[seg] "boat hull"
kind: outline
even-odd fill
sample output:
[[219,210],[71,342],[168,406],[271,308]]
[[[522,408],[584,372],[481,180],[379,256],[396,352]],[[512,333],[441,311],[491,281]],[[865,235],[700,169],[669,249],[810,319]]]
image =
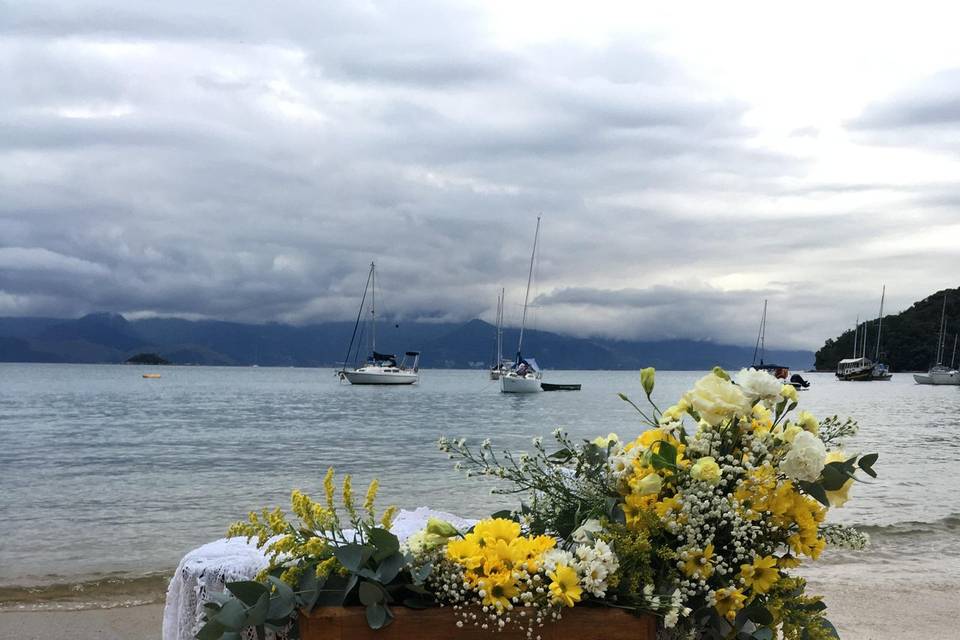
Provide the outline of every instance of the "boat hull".
[[419,375],[415,373],[402,372],[398,373],[376,372],[348,371],[341,372],[341,377],[354,385],[411,385],[417,383]]
[[501,392],[505,393],[524,394],[538,393],[542,391],[541,382],[540,378],[536,377],[522,377],[514,375],[503,375],[500,379]]
[[932,372],[925,374],[914,374],[914,379],[917,384],[932,385],[960,385],[960,371],[951,371],[949,372]]

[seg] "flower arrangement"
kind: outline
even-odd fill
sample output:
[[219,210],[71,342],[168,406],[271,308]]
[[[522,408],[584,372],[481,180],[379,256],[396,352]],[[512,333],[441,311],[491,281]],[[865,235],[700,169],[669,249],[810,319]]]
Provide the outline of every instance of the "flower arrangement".
[[[530,639],[570,607],[603,606],[658,616],[663,637],[700,639],[809,640],[838,637],[819,597],[807,594],[804,580],[789,573],[806,560],[816,560],[828,545],[862,549],[869,540],[853,528],[825,522],[829,510],[845,504],[858,471],[875,478],[876,454],[847,455],[842,441],[856,432],[856,422],[833,417],[819,420],[804,410],[796,414],[797,391],[762,371],[742,370],[733,379],[719,367],[697,381],[677,403],[661,411],[652,398],[656,375],[652,368],[641,371],[641,383],[650,408],[645,410],[621,394],[637,411],[645,427],[638,437],[624,442],[615,434],[577,443],[561,430],[554,432],[557,448],[549,453],[541,438],[533,439],[533,453],[496,453],[489,439],[472,448],[465,440],[440,439],[439,445],[466,475],[498,479],[496,493],[520,495],[519,508],[494,514],[465,532],[437,519],[402,544],[389,531],[391,509],[376,523],[373,508],[374,484],[362,510],[354,506],[346,479],[343,506],[353,528],[343,530],[333,501],[332,472],[327,476],[327,503],[321,506],[295,491],[292,506],[301,523],[291,526],[279,512],[253,514],[229,533],[256,538],[272,561],[262,581],[227,585],[234,596],[210,604],[211,616],[199,637],[204,640],[256,623],[280,629],[290,622],[295,606],[310,608],[321,602],[366,605],[368,622],[375,628],[391,623],[391,604],[452,607],[458,623],[491,630],[520,627]],[[227,607],[248,616],[224,616]],[[250,616],[258,606],[267,613]]]

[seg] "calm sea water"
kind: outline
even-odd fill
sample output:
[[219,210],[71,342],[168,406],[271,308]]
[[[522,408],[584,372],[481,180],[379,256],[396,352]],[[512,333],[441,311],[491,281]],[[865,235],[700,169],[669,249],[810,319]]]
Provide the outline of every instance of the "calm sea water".
[[[337,382],[332,371],[310,369],[168,367],[0,364],[0,608],[53,599],[100,607],[136,590],[160,595],[163,581],[185,552],[222,535],[229,523],[262,506],[287,505],[291,487],[322,495],[321,480],[328,465],[353,475],[358,486],[377,476],[382,481],[381,502],[412,508],[423,504],[471,517],[512,506],[503,496],[490,496],[488,482],[460,477],[434,445],[440,435],[493,439],[496,445],[515,450],[529,449],[530,438],[563,426],[574,436],[589,438],[612,431],[626,437],[640,430],[634,411],[615,396],[620,390],[640,401],[639,379],[634,372],[547,372],[548,382],[582,382],[583,391],[503,396],[482,371],[424,371],[420,385],[406,388],[354,387]],[[957,584],[960,573],[960,480],[960,388],[916,386],[908,374],[895,375],[891,382],[842,383],[825,374],[810,374],[811,389],[801,394],[801,406],[820,416],[836,414],[857,417],[862,428],[847,450],[880,453],[877,482],[856,486],[850,505],[832,512],[831,519],[864,525],[874,538],[872,549],[856,556],[836,552],[810,574],[815,578]],[[659,372],[655,396],[662,406],[672,403],[700,374],[693,372]],[[162,379],[142,379],[145,371],[160,371]]]

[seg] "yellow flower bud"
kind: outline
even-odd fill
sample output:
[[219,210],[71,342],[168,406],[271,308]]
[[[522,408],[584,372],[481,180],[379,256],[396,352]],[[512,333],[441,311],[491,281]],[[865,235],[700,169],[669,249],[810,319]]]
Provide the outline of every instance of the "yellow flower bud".
[[636,484],[636,489],[640,496],[659,494],[663,484],[662,479],[658,474],[653,473],[647,475],[638,482]]
[[648,367],[641,370],[640,375],[642,386],[647,396],[651,394],[654,388],[655,380],[655,368],[651,367]]
[[789,384],[783,384],[780,395],[784,398],[789,400],[793,402],[797,402],[797,393],[796,389],[793,385]]

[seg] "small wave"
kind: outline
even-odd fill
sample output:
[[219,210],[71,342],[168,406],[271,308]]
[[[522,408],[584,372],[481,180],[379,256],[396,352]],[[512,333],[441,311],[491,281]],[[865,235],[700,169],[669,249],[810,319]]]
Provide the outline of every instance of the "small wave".
[[927,535],[950,534],[960,531],[960,514],[953,513],[937,520],[927,522],[917,521],[907,521],[894,523],[886,525],[857,525],[857,529],[878,538],[889,538],[907,536],[923,536]]
[[137,576],[121,575],[97,576],[74,580],[63,577],[50,577],[56,581],[43,584],[13,585],[0,585],[0,610],[69,610],[125,607],[163,602],[170,575],[167,571]]

